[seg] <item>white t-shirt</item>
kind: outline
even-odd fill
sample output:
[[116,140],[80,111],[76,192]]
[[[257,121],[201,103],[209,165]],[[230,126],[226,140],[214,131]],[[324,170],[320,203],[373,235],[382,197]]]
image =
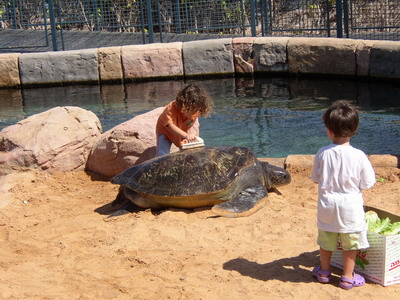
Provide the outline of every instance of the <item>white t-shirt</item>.
[[325,231],[343,233],[349,233],[360,232],[366,229],[364,217],[364,202],[362,196],[361,190],[371,188],[375,183],[375,173],[370,162],[364,152],[349,145],[341,145],[331,144],[320,149],[315,156],[311,179],[318,184],[318,228]]

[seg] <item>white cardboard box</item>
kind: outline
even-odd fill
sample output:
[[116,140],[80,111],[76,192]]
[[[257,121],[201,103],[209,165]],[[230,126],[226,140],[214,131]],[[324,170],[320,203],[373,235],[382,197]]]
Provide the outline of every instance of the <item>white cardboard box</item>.
[[[356,261],[355,272],[363,275],[367,279],[373,282],[378,283],[384,286],[400,283],[400,234],[389,236],[385,236],[380,234],[368,232],[368,240],[370,244],[370,248],[358,252]],[[371,207],[365,206],[365,211],[374,210],[381,219],[384,218],[389,217],[392,223],[400,221],[400,216],[395,215],[382,210]],[[343,270],[342,253],[339,243],[338,250],[333,252],[331,260],[331,265]]]

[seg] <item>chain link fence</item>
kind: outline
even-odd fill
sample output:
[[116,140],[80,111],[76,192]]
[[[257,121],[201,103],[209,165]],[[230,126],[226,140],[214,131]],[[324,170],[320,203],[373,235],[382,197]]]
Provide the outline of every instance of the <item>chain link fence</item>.
[[289,0],[277,1],[269,0],[266,8],[268,21],[264,35],[285,36],[319,36],[387,40],[400,40],[400,1],[396,0],[323,0]]
[[374,39],[396,40],[400,40],[400,1],[396,0],[375,1],[357,0],[351,0],[348,12],[349,28],[346,33],[347,37],[357,38]]
[[[35,41],[29,40],[29,45],[16,45],[7,47],[29,47],[53,44],[53,50],[65,49],[65,41],[68,32],[68,39],[78,39],[85,32],[127,33],[136,34],[140,43],[164,42],[170,40],[170,35],[181,35],[182,39],[192,36],[217,35],[224,36],[302,36],[400,40],[400,0],[200,0],[196,1],[188,0],[40,0],[0,0],[0,34],[5,34],[5,30],[20,30],[8,34],[17,36],[21,30],[40,31],[43,36]],[[0,48],[5,47],[0,38]]]

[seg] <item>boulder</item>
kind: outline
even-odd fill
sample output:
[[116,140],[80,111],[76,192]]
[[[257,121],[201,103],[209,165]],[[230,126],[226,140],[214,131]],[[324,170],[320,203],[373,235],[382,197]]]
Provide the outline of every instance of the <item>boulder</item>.
[[122,46],[121,51],[122,70],[126,81],[133,81],[138,79],[161,78],[178,78],[183,77],[182,48],[182,42],[175,42],[173,43],[159,43],[140,45],[136,45]]
[[253,75],[254,71],[254,49],[253,51],[254,37],[242,37],[240,38],[235,38],[232,40],[233,52],[234,63],[235,73],[240,74],[244,74]]
[[232,38],[221,38],[223,39],[205,40],[191,41],[183,43],[183,59],[184,73],[186,77],[203,76],[234,76],[234,66],[232,46]]
[[[288,169],[312,169],[314,161],[314,155],[288,155],[284,162],[284,167]],[[384,167],[399,168],[400,164],[400,155],[390,154],[386,154],[382,155],[367,155],[373,167]]]
[[373,167],[384,167],[399,168],[400,166],[400,155],[390,154],[384,154],[382,155],[369,155],[369,159]]
[[31,169],[39,169],[51,171],[76,171],[84,169],[90,150],[101,134],[101,125],[99,120],[95,114],[82,108],[70,106],[56,107],[44,112],[29,117],[21,121],[14,125],[7,127],[0,131],[0,175],[5,175],[17,171],[25,171]]
[[104,47],[98,49],[98,59],[100,82],[110,82],[123,83],[123,73],[121,61],[121,47]]
[[284,167],[287,169],[312,169],[314,161],[314,155],[288,155],[286,159],[285,158]]
[[254,72],[260,73],[267,72],[265,73],[280,72],[287,72],[288,70],[287,45],[290,38],[282,37],[259,37],[255,39],[253,47],[254,49]]
[[287,49],[289,68],[289,73],[294,74],[319,74],[341,76],[356,76],[357,72],[357,66],[356,51],[360,42],[356,40],[346,39],[322,38],[315,39],[303,38],[293,38],[288,40]]
[[[156,124],[159,116],[165,107],[159,107],[148,112],[137,116],[105,132],[94,146],[88,158],[86,170],[110,178],[120,173],[134,165],[155,157],[156,149]],[[198,120],[191,129],[197,136],[199,131],[199,124]],[[172,144],[171,153],[179,149]]]
[[379,42],[374,43],[370,51],[370,76],[372,77],[390,79],[400,79],[400,42],[379,41]]
[[46,85],[57,85],[69,83],[95,83],[99,82],[99,70],[97,49],[85,49],[81,50],[59,51],[51,52],[29,53],[24,53],[19,55],[19,64],[21,83],[23,86]]
[[18,60],[19,54],[17,53],[12,53],[8,54],[0,54],[0,87],[16,87],[20,86],[20,76],[18,64]]

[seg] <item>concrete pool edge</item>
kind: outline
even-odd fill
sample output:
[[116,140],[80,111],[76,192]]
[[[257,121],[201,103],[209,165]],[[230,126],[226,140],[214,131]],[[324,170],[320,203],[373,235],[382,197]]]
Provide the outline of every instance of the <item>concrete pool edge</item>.
[[29,53],[14,53],[0,54],[0,88],[8,88],[38,86],[51,86],[88,83],[95,84],[116,82],[120,83],[149,80],[229,76],[233,77],[250,76],[260,74],[316,75],[388,80],[400,80],[400,41],[382,41],[328,38],[278,37],[240,37],[197,41],[147,44],[53,52]]
[[[259,158],[259,160],[278,166],[283,167],[287,169],[310,169],[313,167],[314,155],[288,155],[287,157],[277,158]],[[367,156],[371,163],[374,168],[379,167],[400,168],[400,154],[384,154],[378,155],[372,154]]]

